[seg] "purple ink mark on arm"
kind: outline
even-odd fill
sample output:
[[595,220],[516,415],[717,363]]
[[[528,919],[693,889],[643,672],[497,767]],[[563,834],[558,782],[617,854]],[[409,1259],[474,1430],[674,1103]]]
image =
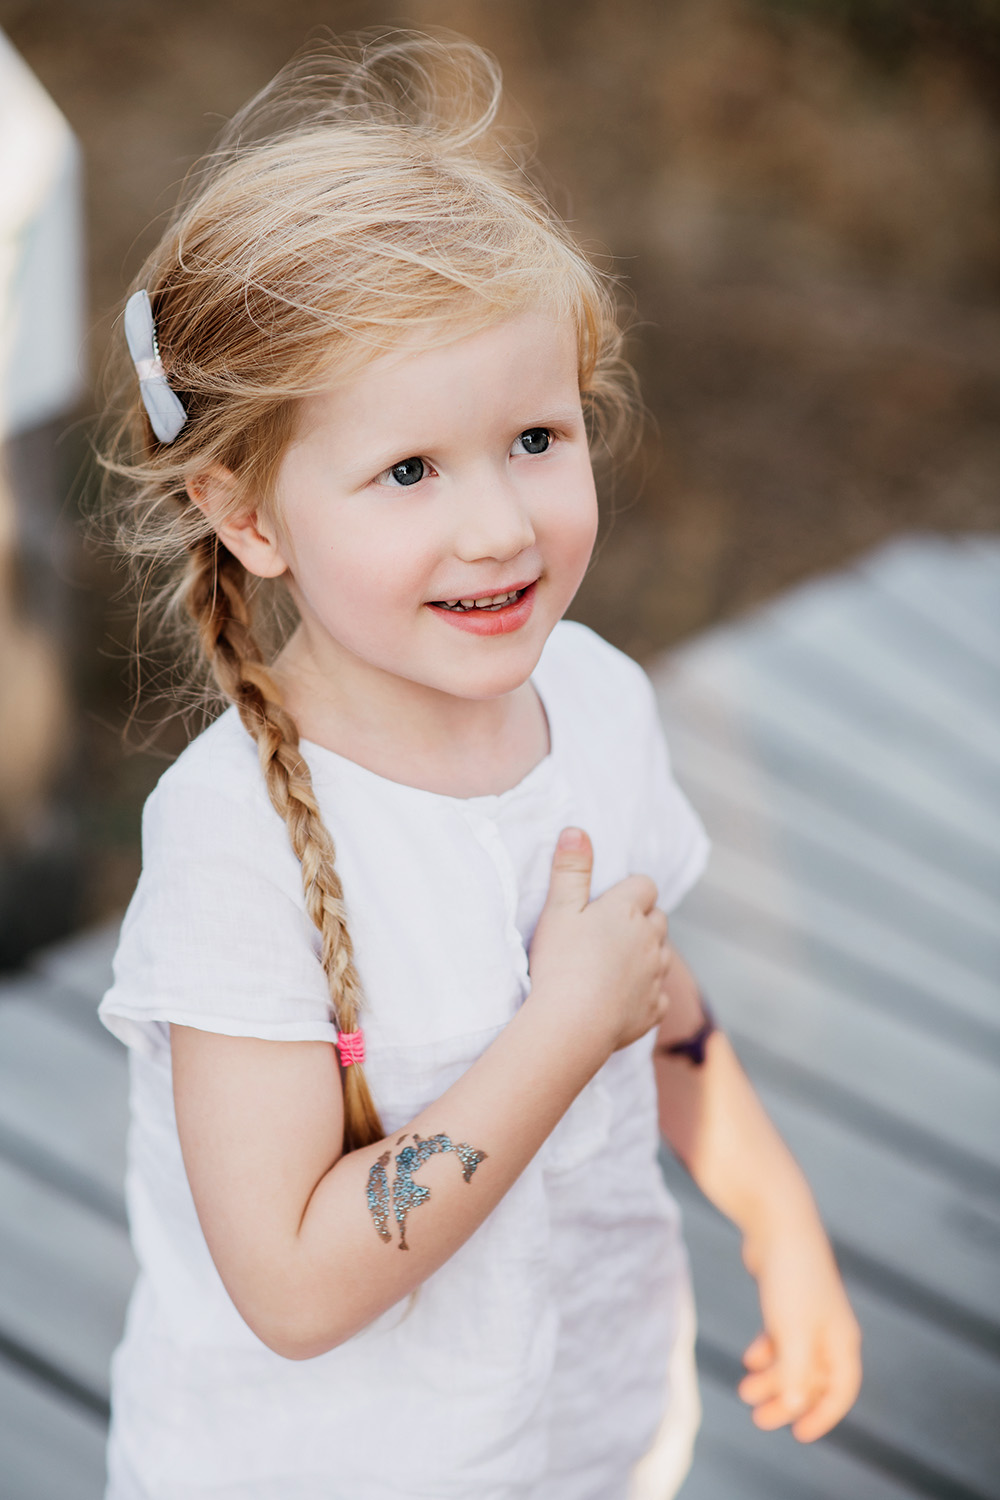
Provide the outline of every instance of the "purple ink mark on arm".
[[686,1057],[693,1066],[700,1067],[705,1063],[707,1041],[717,1027],[711,1008],[703,995],[699,994],[699,1001],[704,1019],[699,1029],[689,1037],[667,1045],[660,1046],[657,1050],[661,1055]]

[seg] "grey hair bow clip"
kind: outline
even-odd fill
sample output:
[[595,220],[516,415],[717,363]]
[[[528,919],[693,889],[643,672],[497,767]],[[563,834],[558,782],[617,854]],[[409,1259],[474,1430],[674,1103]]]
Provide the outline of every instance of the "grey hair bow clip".
[[134,293],[126,304],[124,316],[125,334],[131,356],[139,378],[141,396],[155,435],[160,442],[167,444],[173,442],[187,421],[187,414],[176,393],[170,388],[160,356],[151,306],[147,291],[143,289]]

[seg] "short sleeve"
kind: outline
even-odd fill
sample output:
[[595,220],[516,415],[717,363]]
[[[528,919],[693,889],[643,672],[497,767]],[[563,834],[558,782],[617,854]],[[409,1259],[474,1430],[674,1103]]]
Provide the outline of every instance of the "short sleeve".
[[124,921],[114,965],[114,982],[98,1009],[103,1024],[126,1044],[150,1055],[168,1041],[167,1022],[216,1032],[269,1039],[334,1041],[336,1037],[326,977],[319,956],[319,936],[305,909],[299,866],[283,824],[261,789],[259,795],[224,795],[217,787],[167,773],[148,801],[143,814],[143,869]]
[[702,875],[710,852],[710,843],[701,820],[675,779],[652,685],[643,672],[646,785],[648,858],[659,893],[659,906],[668,913],[674,909]]

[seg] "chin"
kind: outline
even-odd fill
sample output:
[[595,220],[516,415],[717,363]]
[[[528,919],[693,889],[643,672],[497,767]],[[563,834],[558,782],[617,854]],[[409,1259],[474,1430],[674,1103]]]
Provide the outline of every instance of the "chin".
[[544,641],[528,646],[527,642],[519,643],[520,649],[491,661],[482,660],[448,674],[448,682],[440,684],[443,690],[455,696],[473,700],[488,700],[502,697],[520,688],[532,674],[540,657]]

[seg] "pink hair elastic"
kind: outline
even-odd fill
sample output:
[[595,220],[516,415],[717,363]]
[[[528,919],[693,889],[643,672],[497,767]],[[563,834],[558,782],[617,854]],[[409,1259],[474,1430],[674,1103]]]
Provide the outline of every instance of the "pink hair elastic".
[[346,1068],[354,1064],[363,1065],[365,1058],[364,1032],[360,1029],[349,1032],[341,1031],[338,1036],[336,1044],[338,1048],[342,1067]]

